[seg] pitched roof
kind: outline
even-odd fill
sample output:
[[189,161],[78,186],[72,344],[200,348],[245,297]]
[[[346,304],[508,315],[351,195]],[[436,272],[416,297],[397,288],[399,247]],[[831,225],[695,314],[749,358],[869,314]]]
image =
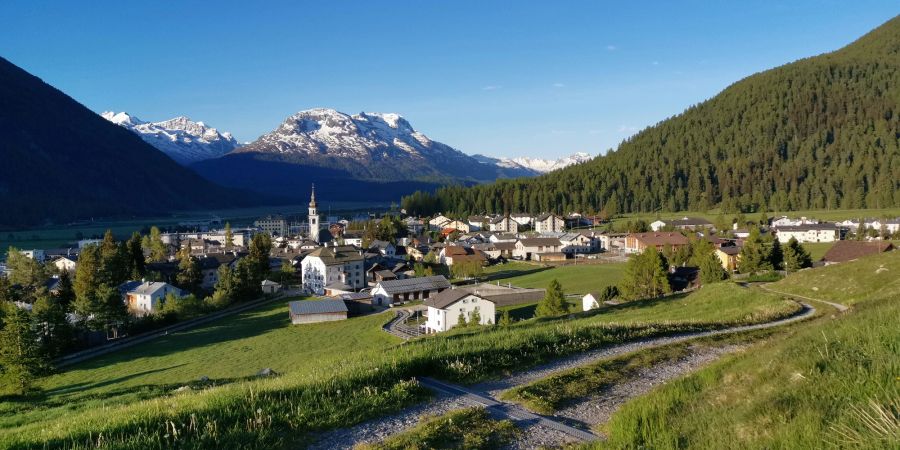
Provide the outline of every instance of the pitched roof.
[[439,309],[443,309],[452,304],[469,295],[475,295],[464,289],[447,289],[431,297],[423,303],[427,306]]
[[833,223],[820,223],[816,224],[812,224],[794,225],[792,226],[788,225],[775,227],[777,231],[795,232],[800,231],[822,230],[831,231],[837,231],[838,229],[837,225]]
[[671,245],[687,245],[689,242],[687,238],[680,233],[674,232],[649,232],[647,233],[640,233],[632,234],[631,236],[648,246]]
[[120,285],[120,290],[125,293],[131,293],[139,295],[152,295],[168,286],[172,287],[177,295],[182,295],[183,291],[164,282],[150,282],[130,281]]
[[527,238],[518,240],[526,247],[545,246],[561,246],[561,241],[557,238],[542,238]]
[[740,253],[742,247],[736,245],[732,245],[730,246],[726,246],[718,247],[716,250],[721,252],[727,255],[732,256],[736,255]]
[[536,221],[541,222],[546,220],[550,217],[552,216],[557,218],[561,218],[557,215],[552,213],[545,213],[538,215],[535,219]]
[[712,225],[712,223],[706,219],[700,218],[684,217],[682,218],[663,222],[677,226],[705,226]]
[[335,247],[321,247],[309,253],[308,257],[318,257],[327,265],[332,265],[343,264],[348,262],[364,260],[363,256],[359,254],[355,247],[351,246],[339,246]]
[[348,310],[343,300],[331,299],[324,300],[309,300],[293,301],[288,304],[292,315],[303,315],[347,312]]
[[863,241],[852,241],[842,240],[836,242],[826,253],[822,259],[829,262],[844,262],[854,260],[866,256],[893,250],[893,243],[884,241],[873,241],[869,242]]
[[443,276],[437,274],[436,276],[409,278],[396,280],[386,280],[379,283],[379,286],[391,295],[401,293],[413,292],[417,291],[446,289],[450,287],[450,282]]

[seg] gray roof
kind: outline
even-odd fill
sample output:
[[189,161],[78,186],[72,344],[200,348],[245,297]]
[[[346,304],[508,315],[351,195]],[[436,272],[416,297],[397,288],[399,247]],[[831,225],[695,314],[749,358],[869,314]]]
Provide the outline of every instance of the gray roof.
[[443,276],[437,274],[436,276],[409,278],[396,280],[384,280],[378,284],[390,295],[401,293],[414,292],[418,291],[446,289],[450,287],[450,282]]
[[328,299],[324,300],[309,300],[293,301],[289,303],[289,308],[292,315],[300,315],[319,314],[347,312],[348,310],[343,300],[337,300]]
[[524,239],[519,240],[525,247],[544,246],[561,246],[561,241],[557,238],[528,238]]
[[351,246],[338,246],[336,247],[321,247],[311,252],[308,256],[320,258],[327,265],[335,265],[355,261],[360,261],[364,259],[363,257],[355,247]]
[[817,224],[808,224],[792,226],[780,226],[776,227],[776,231],[783,231],[787,232],[798,231],[821,230],[836,231],[838,228],[836,224],[832,223],[821,223]]
[[133,293],[139,295],[152,295],[161,289],[165,288],[167,286],[171,286],[177,295],[183,295],[182,290],[163,282],[150,282],[130,281],[132,282],[127,282],[120,286],[120,290],[125,293]]
[[443,309],[452,304],[469,295],[475,295],[465,289],[447,289],[431,297],[425,301],[425,305],[439,309]]

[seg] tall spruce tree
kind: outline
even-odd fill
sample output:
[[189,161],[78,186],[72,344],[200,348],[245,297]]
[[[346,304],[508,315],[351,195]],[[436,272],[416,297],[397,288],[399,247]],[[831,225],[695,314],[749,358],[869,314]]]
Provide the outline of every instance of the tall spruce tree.
[[620,291],[625,298],[629,300],[652,298],[671,292],[671,288],[668,278],[668,264],[664,257],[652,246],[648,246],[643,253],[632,256],[627,264]]
[[193,293],[197,291],[202,281],[202,272],[199,262],[190,255],[190,248],[186,246],[179,253],[179,270],[176,276],[176,281],[179,287]]
[[46,356],[42,353],[38,338],[33,327],[31,315],[28,311],[15,307],[9,308],[3,320],[4,327],[0,331],[0,366],[2,370],[3,384],[11,391],[18,394],[25,394],[35,379],[47,369],[48,365]]
[[139,233],[135,232],[129,240],[127,244],[130,274],[131,279],[138,280],[144,277],[146,273],[146,262],[143,250],[142,242],[142,238]]
[[810,255],[806,250],[796,239],[792,237],[784,248],[784,269],[788,272],[795,272],[803,268],[811,267],[812,263]]
[[226,222],[224,229],[225,241],[225,246],[227,247],[231,247],[234,245],[233,232],[231,227],[230,222]]
[[566,301],[564,291],[562,286],[557,279],[552,279],[546,291],[545,297],[538,303],[535,313],[537,317],[555,316],[569,313],[569,306]]

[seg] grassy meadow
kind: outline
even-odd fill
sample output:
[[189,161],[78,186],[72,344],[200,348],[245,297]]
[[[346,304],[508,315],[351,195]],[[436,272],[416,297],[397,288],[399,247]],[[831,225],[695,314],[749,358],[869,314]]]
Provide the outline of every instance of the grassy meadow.
[[[492,327],[431,337],[399,345],[378,328],[386,317],[377,315],[340,322],[296,327],[289,326],[283,306],[275,306],[211,324],[169,339],[86,363],[44,381],[41,392],[25,399],[4,399],[0,407],[0,447],[135,448],[290,448],[302,445],[312,432],[353,424],[422,400],[428,394],[409,378],[416,376],[435,376],[459,382],[475,382],[574,353],[638,338],[772,320],[795,312],[798,305],[771,295],[735,301],[729,297],[740,292],[737,287],[723,295],[697,293],[685,297],[654,301],[567,317],[522,321],[508,327]],[[213,378],[209,384],[192,383],[193,389],[176,393],[174,389],[203,375]],[[282,375],[267,379],[245,378],[268,366]],[[243,322],[247,334],[227,336],[240,330]],[[711,315],[716,303],[723,314]]]
[[618,284],[624,273],[625,263],[586,264],[555,266],[549,266],[515,261],[505,264],[492,266],[485,268],[485,279],[489,282],[498,282],[524,288],[546,288],[552,279],[557,279],[561,284],[566,294],[584,294],[588,292],[601,290],[605,286]]
[[767,287],[776,291],[844,304],[853,304],[869,298],[900,295],[900,250],[866,257],[854,261],[801,271],[790,275],[784,279]]
[[444,449],[455,448],[471,450],[484,450],[501,448],[513,441],[520,431],[510,420],[495,420],[482,408],[468,408],[456,410],[440,416],[431,418],[427,417],[422,419],[419,425],[412,429],[389,437],[384,441],[375,445],[357,445],[354,450],[398,450],[421,449]]

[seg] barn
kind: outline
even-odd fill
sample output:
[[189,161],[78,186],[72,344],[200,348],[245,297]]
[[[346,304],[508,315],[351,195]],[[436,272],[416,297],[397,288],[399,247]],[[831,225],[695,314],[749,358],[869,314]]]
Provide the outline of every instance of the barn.
[[289,303],[289,312],[292,324],[305,324],[332,321],[345,320],[348,318],[348,309],[343,300],[337,299],[329,299],[327,300],[309,300],[293,301]]

